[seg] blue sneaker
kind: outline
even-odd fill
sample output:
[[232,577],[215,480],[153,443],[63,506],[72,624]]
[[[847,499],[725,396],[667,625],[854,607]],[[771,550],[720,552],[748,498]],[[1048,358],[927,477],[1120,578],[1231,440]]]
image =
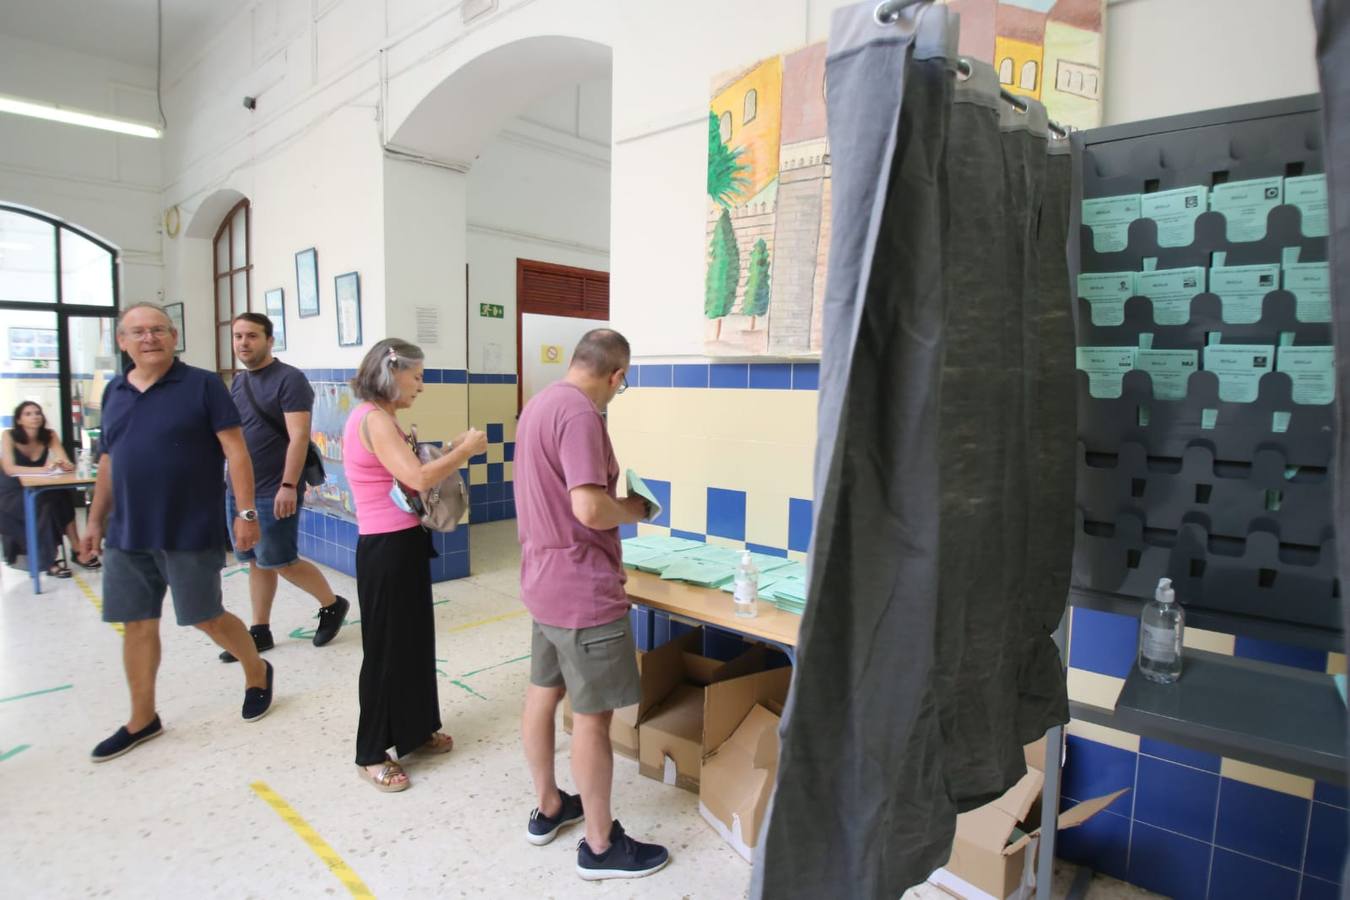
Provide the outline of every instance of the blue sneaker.
[[581,878],[592,881],[621,878],[638,878],[650,875],[665,867],[669,861],[669,854],[666,848],[659,845],[638,842],[627,836],[619,822],[614,820],[610,835],[611,845],[605,853],[598,855],[592,852],[584,837],[578,844],[577,871]]
[[553,841],[559,831],[566,826],[582,820],[584,816],[581,799],[578,795],[569,794],[560,790],[561,807],[556,816],[551,817],[543,814],[538,807],[531,812],[526,838],[534,846],[543,846]]
[[143,743],[161,735],[164,732],[160,718],[156,715],[152,722],[142,729],[134,733],[129,732],[125,726],[119,728],[116,733],[98,744],[91,754],[91,760],[97,763],[104,762],[123,755]]

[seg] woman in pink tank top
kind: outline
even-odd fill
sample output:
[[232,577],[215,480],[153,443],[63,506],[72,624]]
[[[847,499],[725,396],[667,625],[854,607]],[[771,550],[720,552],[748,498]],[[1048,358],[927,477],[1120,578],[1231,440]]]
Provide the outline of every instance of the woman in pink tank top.
[[422,493],[467,464],[469,457],[487,452],[485,433],[472,429],[457,437],[446,455],[423,465],[397,424],[396,410],[409,408],[423,388],[423,351],[406,341],[389,337],[370,348],[350,386],[361,402],[350,414],[343,431],[344,468],[355,502],[359,533],[356,555],[357,584],[362,626],[363,660],[359,683],[360,708],[355,759],[359,774],[383,792],[398,792],[411,786],[405,770],[387,755],[392,746],[400,758],[420,749],[438,754],[450,751],[454,741],[441,731],[436,675],[434,622],[429,561],[434,554],[430,536],[416,515],[400,507],[390,494],[396,480],[404,487]]

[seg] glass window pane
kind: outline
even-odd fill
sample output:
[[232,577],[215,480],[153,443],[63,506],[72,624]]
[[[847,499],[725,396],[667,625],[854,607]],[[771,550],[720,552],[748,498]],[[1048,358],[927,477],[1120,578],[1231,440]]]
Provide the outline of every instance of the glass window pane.
[[115,320],[111,318],[75,317],[69,319],[70,337],[72,405],[78,445],[92,451],[100,433],[102,396],[105,387],[118,372],[120,361],[114,338]]
[[216,322],[228,322],[232,317],[230,311],[232,307],[230,297],[230,283],[229,276],[222,276],[216,280]]
[[55,226],[28,215],[7,210],[0,210],[0,300],[24,302],[56,302],[55,244]]
[[241,207],[233,216],[231,228],[232,252],[232,258],[231,267],[237,269],[248,265],[247,250],[247,239],[246,208]]
[[229,325],[220,325],[218,329],[218,365],[221,370],[226,370],[232,368],[233,355],[232,351],[231,330]]
[[215,249],[215,274],[223,273],[228,271],[230,267],[229,262],[229,231],[227,227],[216,240]]
[[61,252],[62,302],[67,303],[110,307],[114,305],[112,255],[109,251],[79,234],[64,228],[60,230]]
[[231,319],[236,316],[249,310],[248,297],[248,273],[240,271],[235,273],[232,277],[232,303],[233,315],[226,317]]
[[16,407],[22,401],[35,401],[42,407],[49,427],[60,434],[62,418],[59,403],[60,382],[57,343],[57,316],[53,313],[16,310],[0,310],[0,340],[4,341],[5,354],[0,360],[0,414],[8,424]]

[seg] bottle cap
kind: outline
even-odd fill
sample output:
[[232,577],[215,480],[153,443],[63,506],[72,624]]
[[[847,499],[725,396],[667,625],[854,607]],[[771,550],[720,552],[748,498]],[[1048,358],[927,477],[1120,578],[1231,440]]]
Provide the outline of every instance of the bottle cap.
[[1175,593],[1172,587],[1172,581],[1168,578],[1161,578],[1158,584],[1155,594],[1155,599],[1163,603],[1171,603],[1175,601]]

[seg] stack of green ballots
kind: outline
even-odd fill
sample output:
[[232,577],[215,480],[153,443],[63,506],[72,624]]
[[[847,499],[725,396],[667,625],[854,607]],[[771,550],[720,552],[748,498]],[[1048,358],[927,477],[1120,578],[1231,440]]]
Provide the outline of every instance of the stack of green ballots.
[[[800,615],[804,611],[805,599],[805,578],[806,572],[804,564],[783,558],[753,554],[752,558],[761,569],[759,581],[759,599],[771,603],[780,609]],[[720,589],[729,593],[734,592],[734,584],[728,583]],[[787,599],[780,598],[776,592],[783,586],[788,595]],[[794,599],[800,592],[802,599],[798,601]]]
[[660,574],[684,553],[705,546],[698,542],[686,539],[657,535],[647,535],[623,540],[623,562],[626,567],[635,568],[641,571]]
[[773,602],[779,609],[800,615],[804,612],[807,598],[807,585],[804,578],[787,578],[775,583],[772,589]]
[[677,559],[665,568],[661,574],[662,580],[677,580],[703,587],[715,588],[731,583],[735,574],[735,567],[724,563],[693,558],[692,552],[676,553]]

